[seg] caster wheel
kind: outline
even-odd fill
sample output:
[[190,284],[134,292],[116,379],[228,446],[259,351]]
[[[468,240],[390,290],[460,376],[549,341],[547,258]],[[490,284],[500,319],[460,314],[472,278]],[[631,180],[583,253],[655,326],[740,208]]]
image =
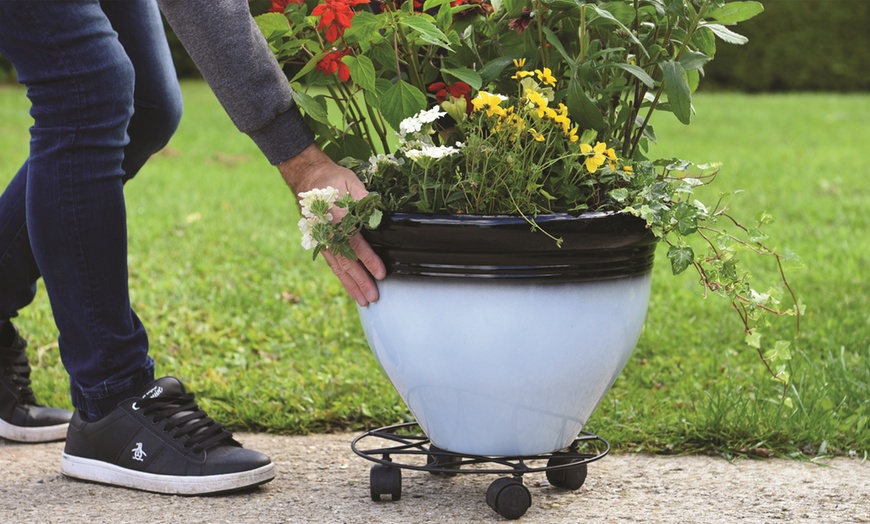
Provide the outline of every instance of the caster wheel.
[[[459,461],[461,457],[454,455],[448,455],[444,453],[449,453],[431,444],[428,449],[434,454],[427,454],[427,466],[431,466],[440,469],[452,469],[459,470],[460,468]],[[435,475],[442,475],[450,477],[455,476],[457,473],[449,473],[441,471],[431,471],[429,472]]]
[[395,467],[377,464],[370,469],[370,485],[371,497],[373,501],[381,501],[381,495],[390,495],[392,501],[396,501],[400,500],[402,487],[401,470]]
[[[587,474],[587,465],[584,463],[568,467],[546,471],[546,476],[551,485],[570,490],[576,490],[580,488],[585,481]],[[573,459],[565,457],[553,457],[548,462],[547,467],[562,466],[571,463],[579,459]]]
[[521,479],[504,477],[496,480],[489,486],[486,496],[486,502],[492,509],[502,516],[508,519],[517,519],[523,516],[531,505],[531,496],[529,491],[522,483]]

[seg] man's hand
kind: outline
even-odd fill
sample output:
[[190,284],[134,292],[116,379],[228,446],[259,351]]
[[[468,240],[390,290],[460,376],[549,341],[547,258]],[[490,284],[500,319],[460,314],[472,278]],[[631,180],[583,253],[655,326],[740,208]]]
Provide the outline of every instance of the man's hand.
[[[336,164],[316,146],[312,144],[296,156],[282,163],[278,167],[285,181],[296,195],[312,189],[331,186],[339,190],[340,194],[349,193],[357,200],[368,194],[362,183],[352,171]],[[384,264],[360,234],[350,239],[350,244],[357,256],[357,261],[338,256],[328,251],[323,251],[324,258],[351,297],[361,306],[365,306],[379,298],[376,280],[381,280],[387,275]],[[347,211],[335,206],[331,212],[335,221],[339,221]]]

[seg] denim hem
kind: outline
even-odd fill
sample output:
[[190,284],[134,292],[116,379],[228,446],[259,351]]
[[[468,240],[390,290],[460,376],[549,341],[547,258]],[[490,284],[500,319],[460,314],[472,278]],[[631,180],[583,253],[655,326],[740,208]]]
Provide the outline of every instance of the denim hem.
[[91,388],[83,388],[70,381],[70,391],[73,405],[82,415],[86,420],[91,421],[99,420],[117,408],[118,404],[127,399],[138,395],[151,383],[155,380],[154,373],[154,364],[152,359],[148,356],[148,366],[135,375],[126,377],[114,383],[105,382]]

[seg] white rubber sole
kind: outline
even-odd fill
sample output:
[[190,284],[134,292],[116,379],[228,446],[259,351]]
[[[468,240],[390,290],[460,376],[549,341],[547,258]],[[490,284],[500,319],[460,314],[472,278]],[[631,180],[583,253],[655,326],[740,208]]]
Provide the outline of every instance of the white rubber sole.
[[161,475],[135,471],[101,461],[73,456],[63,453],[61,463],[61,472],[67,477],[163,494],[184,495],[202,495],[234,491],[259,485],[274,480],[274,464],[269,464],[253,470],[229,474],[206,476],[185,476]]
[[12,425],[1,419],[0,420],[0,437],[13,441],[20,442],[33,443],[48,442],[60,440],[65,440],[69,424],[65,423],[51,426],[35,427],[24,427]]

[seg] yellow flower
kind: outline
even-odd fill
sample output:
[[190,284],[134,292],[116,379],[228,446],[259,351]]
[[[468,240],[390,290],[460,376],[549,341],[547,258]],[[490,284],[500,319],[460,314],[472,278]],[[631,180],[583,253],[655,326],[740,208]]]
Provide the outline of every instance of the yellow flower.
[[623,171],[624,171],[626,175],[631,176],[633,171],[633,170],[632,166],[623,166]]
[[493,94],[482,91],[479,91],[477,96],[472,101],[472,105],[475,111],[480,111],[486,109],[487,113],[490,117],[494,115],[503,116],[505,111],[500,105],[502,98],[498,95]]
[[543,118],[547,109],[548,100],[541,94],[536,91],[528,89],[524,92],[526,97],[530,103],[537,107],[538,117]]
[[605,163],[606,159],[605,152],[608,146],[603,142],[599,142],[593,147],[588,144],[581,144],[580,147],[582,153],[587,156],[585,163],[586,168],[590,173],[594,173],[596,171]]
[[569,142],[573,143],[578,141],[579,140],[579,136],[577,135],[578,127],[576,126],[567,131],[566,134],[569,141]]
[[609,165],[611,170],[614,171],[616,170],[618,163],[618,157],[616,156],[614,148],[610,148],[605,151],[607,156]]
[[513,62],[514,66],[518,69],[522,69],[524,66],[526,62],[526,58],[521,58],[519,59],[514,59]]
[[516,80],[528,77],[534,75],[534,73],[530,71],[517,71],[517,73],[511,77],[511,78]]
[[544,142],[545,138],[543,134],[539,133],[533,128],[529,128],[529,133],[531,134],[535,141],[540,142]]
[[571,122],[569,118],[565,115],[557,112],[555,116],[551,117],[554,121],[562,127],[563,133],[568,134],[570,130],[571,126]]
[[543,71],[539,70],[535,70],[535,74],[537,74],[538,79],[545,84],[548,84],[552,86],[556,86],[556,78],[552,74],[551,69],[544,67]]

